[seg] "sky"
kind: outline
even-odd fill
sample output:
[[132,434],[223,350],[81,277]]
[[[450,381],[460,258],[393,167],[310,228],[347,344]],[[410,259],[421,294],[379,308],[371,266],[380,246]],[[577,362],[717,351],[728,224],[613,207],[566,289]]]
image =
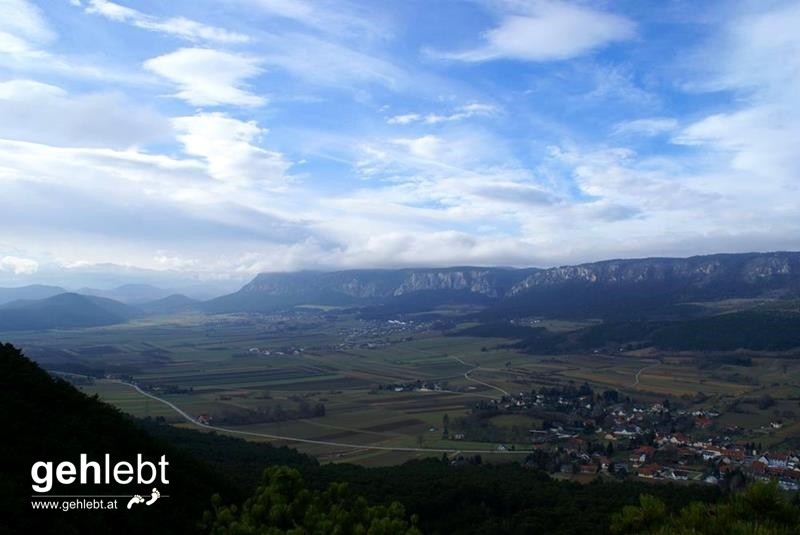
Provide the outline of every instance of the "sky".
[[71,273],[119,270],[156,272],[205,280],[243,280],[263,271],[459,265],[550,266],[613,258],[800,249],[800,1],[759,1],[360,0],[142,0],[0,0],[0,282],[68,278]]

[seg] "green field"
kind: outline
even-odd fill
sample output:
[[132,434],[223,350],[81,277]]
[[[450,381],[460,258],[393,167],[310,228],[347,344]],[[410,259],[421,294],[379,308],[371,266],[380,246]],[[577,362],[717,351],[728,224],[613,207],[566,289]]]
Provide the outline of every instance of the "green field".
[[[340,446],[281,441],[326,460],[355,462],[369,465],[390,464],[439,452],[403,452],[367,449],[383,447],[486,451],[490,457],[499,444],[473,443],[442,438],[443,415],[453,418],[465,415],[477,401],[500,397],[502,391],[517,393],[557,385],[590,383],[596,390],[611,389],[645,400],[675,399],[684,403],[699,392],[705,393],[704,408],[726,408],[734,401],[768,391],[778,400],[778,407],[761,411],[754,405],[740,405],[737,413],[723,414],[717,425],[767,426],[778,417],[786,425],[757,434],[764,443],[787,440],[800,429],[794,415],[800,375],[800,362],[790,358],[754,358],[751,367],[722,366],[711,370],[700,369],[694,355],[615,354],[531,355],[502,347],[512,340],[446,336],[423,325],[401,331],[386,322],[366,321],[345,313],[323,319],[327,311],[312,307],[292,315],[188,316],[136,322],[117,326],[6,337],[48,368],[80,374],[85,370],[134,381],[194,417],[209,416],[213,425],[228,429],[344,444]],[[139,417],[161,417],[180,425],[191,425],[171,408],[125,385],[98,378],[79,387]],[[525,415],[502,415],[491,420],[493,425],[505,428],[538,428],[542,419]],[[396,391],[390,385],[416,382],[437,382],[444,391]],[[308,415],[309,407],[324,405],[325,414]],[[568,329],[568,322],[552,322],[554,329]],[[249,435],[251,440],[269,440]]]

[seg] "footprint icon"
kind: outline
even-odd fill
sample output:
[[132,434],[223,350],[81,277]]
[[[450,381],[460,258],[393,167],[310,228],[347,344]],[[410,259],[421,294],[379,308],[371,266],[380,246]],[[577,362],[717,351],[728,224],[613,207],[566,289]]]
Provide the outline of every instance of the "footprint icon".
[[152,490],[151,499],[146,502],[145,502],[148,506],[153,504],[161,496],[159,491],[155,488],[153,488]]
[[127,505],[127,509],[131,509],[131,507],[135,504],[137,504],[145,502],[144,498],[142,496],[138,495],[134,495],[129,501]]

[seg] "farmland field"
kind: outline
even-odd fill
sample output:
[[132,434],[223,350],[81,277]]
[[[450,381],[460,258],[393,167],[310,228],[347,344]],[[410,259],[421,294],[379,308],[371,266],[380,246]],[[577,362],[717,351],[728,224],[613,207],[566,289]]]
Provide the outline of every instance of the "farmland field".
[[[446,335],[429,322],[398,323],[360,319],[354,313],[329,314],[330,310],[308,307],[279,315],[182,316],[99,328],[41,333],[34,336],[16,335],[14,341],[48,368],[80,376],[94,376],[77,382],[83,391],[96,395],[134,416],[160,418],[180,426],[196,426],[167,405],[118,381],[133,383],[191,416],[232,432],[247,432],[246,438],[291,445],[323,459],[373,465],[392,464],[420,456],[441,455],[443,451],[483,451],[490,459],[508,454],[497,449],[530,449],[525,433],[542,425],[543,416],[529,413],[500,415],[490,419],[493,426],[515,432],[516,441],[498,443],[444,435],[442,422],[465,416],[477,403],[554,386],[583,383],[652,402],[670,398],[682,403],[703,391],[702,407],[733,410],[734,401],[757,396],[767,388],[779,401],[780,412],[789,416],[786,428],[756,437],[767,443],[788,439],[798,425],[793,418],[797,385],[800,381],[800,363],[788,358],[756,358],[744,374],[733,366],[722,366],[712,372],[700,369],[696,355],[639,353],[531,355],[509,347],[513,340]],[[761,411],[754,405],[737,404],[735,417],[724,411],[719,423],[747,420],[754,429],[770,425],[774,411]],[[555,330],[569,329],[569,322],[552,322]]]

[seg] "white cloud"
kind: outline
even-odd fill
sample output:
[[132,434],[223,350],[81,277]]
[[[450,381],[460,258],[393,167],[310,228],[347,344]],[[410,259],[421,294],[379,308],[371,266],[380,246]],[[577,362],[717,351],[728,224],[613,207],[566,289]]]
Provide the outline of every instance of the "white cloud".
[[393,116],[387,119],[387,124],[398,124],[403,125],[415,122],[421,122],[427,124],[434,124],[446,122],[450,122],[462,120],[477,116],[490,117],[498,114],[500,110],[497,106],[491,104],[479,103],[471,103],[459,107],[450,114],[429,114],[423,115],[416,113],[403,114]]
[[0,182],[13,183],[37,183],[55,185],[65,185],[99,192],[110,186],[110,192],[123,192],[127,186],[146,187],[152,191],[166,192],[178,185],[203,182],[205,165],[193,160],[183,160],[157,154],[150,154],[131,148],[123,150],[106,148],[64,147],[23,141],[0,139]]
[[13,256],[5,256],[0,259],[0,271],[9,271],[16,275],[28,275],[36,273],[39,268],[39,263],[32,259],[24,258]]
[[264,38],[264,42],[271,50],[261,54],[264,64],[278,67],[303,80],[319,85],[333,87],[350,87],[356,84],[374,83],[393,90],[409,89],[429,82],[422,74],[415,79],[405,70],[390,61],[342,44],[307,34],[295,33],[288,33],[279,36]]
[[685,170],[673,165],[644,158],[629,148],[619,147],[586,149],[551,147],[550,152],[551,162],[563,164],[584,194],[601,200],[633,206],[650,213],[674,211],[694,211],[701,205],[708,209],[714,201],[721,197],[720,193],[706,189],[701,190],[700,185],[685,176]]
[[655,136],[661,134],[671,132],[678,128],[678,123],[676,119],[665,117],[654,117],[650,118],[639,119],[617,123],[613,128],[613,134],[622,136],[635,135]]
[[[764,199],[769,210],[798,199],[797,186],[800,181],[800,91],[800,34],[792,29],[800,26],[800,5],[794,2],[772,4],[766,9],[741,14],[726,26],[726,48],[706,56],[709,83],[699,84],[702,89],[733,91],[737,96],[729,110],[712,114],[696,120],[674,135],[674,143],[696,147],[705,160],[712,161],[717,172],[728,174],[727,190],[748,191],[753,205],[757,199]],[[775,199],[772,204],[767,200],[770,195]]]
[[312,4],[303,0],[252,0],[250,4],[266,12],[277,16],[305,22],[313,20],[315,16],[315,10]]
[[262,72],[260,59],[206,48],[183,48],[171,53],[147,60],[144,67],[174,83],[180,88],[174,96],[197,106],[235,105],[246,106],[260,106],[266,103],[266,99],[247,90],[245,86],[245,80],[256,76]]
[[34,5],[24,0],[0,0],[0,12],[2,16],[0,20],[0,52],[11,53],[18,53],[30,50],[53,40],[56,36],[44,19],[39,9]]
[[591,91],[580,95],[576,100],[578,104],[599,102],[606,107],[610,102],[617,101],[645,108],[654,108],[659,105],[660,99],[658,95],[641,87],[629,69],[617,65],[607,66],[596,64],[581,66],[579,70],[583,74],[587,74],[591,77],[593,85]]
[[417,121],[423,120],[425,117],[417,113],[410,113],[406,114],[402,114],[393,116],[387,119],[387,124],[399,124],[401,125],[410,124]]
[[125,22],[145,30],[158,32],[174,36],[195,42],[204,41],[228,44],[246,43],[250,40],[249,36],[208,25],[183,17],[160,18],[149,15],[128,7],[105,0],[89,0],[86,10],[87,13],[96,14],[117,22]]
[[750,107],[736,112],[709,116],[688,126],[674,137],[674,142],[681,144],[712,148],[720,153],[722,157],[721,165],[728,165],[734,170],[745,174],[744,179],[758,177],[763,180],[795,185],[800,177],[800,127],[797,122],[800,117],[794,110],[788,110],[781,106],[762,105]]
[[108,66],[95,54],[89,59],[48,52],[47,48],[55,42],[58,36],[45,19],[40,9],[27,0],[0,0],[0,65],[0,69],[6,69],[15,73],[55,73],[63,77],[101,80],[105,83],[114,82],[134,83],[139,84],[146,83],[145,77],[140,74]]
[[457,262],[472,265],[496,265],[499,261],[505,265],[525,265],[531,261],[533,247],[524,247],[524,241],[502,236],[476,236],[469,233],[452,230],[417,232],[392,231],[367,234],[361,239],[350,239],[343,250],[337,251],[335,256],[328,253],[329,263],[344,268],[355,268],[367,266],[383,267],[387,265],[403,267],[407,266],[420,267],[420,257],[425,259],[424,266],[450,266]]
[[49,143],[64,146],[106,147],[123,148],[168,138],[171,133],[171,126],[167,120],[148,107],[137,105],[118,93],[71,95],[59,87],[31,80],[18,79],[0,82],[0,138]]
[[627,18],[576,4],[552,0],[537,0],[504,17],[499,25],[483,33],[484,44],[468,51],[442,54],[445,58],[467,61],[484,61],[498,59],[513,59],[527,61],[550,61],[563,60],[583,55],[611,43],[632,39],[636,33],[636,25]]
[[433,160],[443,158],[442,152],[448,148],[444,141],[439,137],[432,135],[426,135],[415,138],[400,138],[393,140],[394,144],[406,147],[411,155],[416,157]]
[[375,38],[386,39],[391,33],[389,26],[379,19],[379,12],[374,9],[359,9],[351,3],[338,0],[237,0],[251,7],[258,12],[290,20],[317,31],[340,37]]
[[515,159],[508,149],[504,140],[487,131],[471,128],[445,132],[438,135],[428,134],[412,137],[401,137],[382,139],[358,140],[349,150],[355,149],[354,161],[357,171],[366,177],[382,177],[394,180],[401,180],[404,175],[438,175],[442,173],[462,172],[472,174],[471,168],[495,165],[514,165]]
[[[279,202],[277,214],[268,208],[276,203],[276,192],[240,180],[223,182],[210,173],[236,173],[236,157],[269,158],[266,154],[249,152],[230,140],[221,140],[220,150],[233,150],[230,161],[209,159],[173,158],[136,151],[87,148],[64,148],[32,143],[0,140],[0,198],[14,199],[3,216],[15,222],[12,233],[0,231],[0,246],[9,251],[25,247],[27,257],[39,260],[47,255],[59,257],[64,261],[113,262],[161,269],[177,257],[219,263],[219,256],[231,261],[244,250],[260,245],[297,242],[310,233],[292,219],[298,212],[290,199]],[[271,166],[254,160],[253,165],[247,164],[246,172],[273,171]],[[201,140],[194,139],[193,151],[200,153],[204,148]],[[212,267],[222,272],[233,267],[228,264]],[[286,218],[280,215],[281,208],[291,213]],[[204,265],[200,269],[208,271],[213,269]],[[191,197],[193,191],[204,195]]]
[[197,267],[199,263],[198,260],[190,258],[185,258],[178,256],[170,256],[163,251],[157,251],[156,255],[153,259],[157,265],[164,269],[177,270],[185,270]]
[[[106,19],[204,44],[167,53],[150,51],[149,44],[118,42],[103,31],[103,50],[93,50],[92,65],[62,51],[91,49],[81,34],[71,36],[62,50],[40,11],[17,0],[12,4],[30,8],[18,21],[0,20],[0,49],[15,51],[0,58],[0,123],[0,197],[9,198],[0,231],[0,252],[16,259],[3,270],[29,269],[17,259],[39,262],[39,276],[48,257],[76,263],[114,262],[191,272],[252,273],[258,270],[412,265],[557,263],[624,255],[697,253],[724,248],[792,248],[800,234],[798,79],[798,8],[775,2],[730,24],[725,54],[708,54],[710,87],[731,92],[682,102],[675,118],[659,116],[663,75],[661,60],[653,67],[650,45],[593,60],[518,69],[509,80],[485,79],[486,69],[452,69],[440,61],[423,67],[443,71],[442,79],[426,73],[396,42],[358,38],[381,26],[380,11],[400,21],[402,13],[363,3],[295,0],[240,0],[223,8],[226,21],[246,2],[241,26],[256,29],[245,53],[229,49],[248,37],[188,19],[97,0],[89,7]],[[504,5],[481,43],[453,56],[468,62],[501,58],[546,62],[577,57],[636,36],[634,22],[596,7],[609,3],[497,0],[483,5]],[[141,102],[174,110],[176,103],[153,97],[170,92],[193,107],[221,106],[217,109],[183,111],[170,121]],[[264,87],[284,95],[268,110],[231,109],[223,106],[257,106],[265,103]],[[107,27],[105,19],[75,13],[88,28]],[[188,11],[200,21],[218,22],[199,4]],[[302,181],[293,179],[293,160],[308,159]],[[109,76],[106,61],[116,69],[132,68],[128,76]],[[345,20],[360,8],[365,24]],[[429,37],[414,27],[408,43]],[[314,130],[332,124],[327,142]],[[462,36],[448,28],[437,42]],[[659,154],[660,142],[680,143]],[[281,126],[268,133],[266,116]],[[400,132],[376,121],[382,123],[412,126]],[[636,153],[623,144],[629,142],[649,152]],[[503,121],[471,120],[503,114]],[[666,135],[637,145],[637,138]],[[156,57],[140,65],[142,53]],[[687,41],[677,40],[676,56]],[[650,37],[650,17],[642,34]],[[548,144],[560,145],[542,156]]]
[[66,91],[56,86],[32,80],[17,79],[0,82],[0,99],[5,100],[17,100],[26,98],[41,97],[57,97],[67,95]]
[[197,115],[175,118],[173,122],[186,154],[202,158],[208,164],[208,172],[213,178],[226,183],[242,184],[251,183],[274,188],[284,186],[287,179],[287,172],[291,165],[281,153],[267,150],[255,145],[268,131],[261,128],[253,121],[241,121],[220,113],[205,113]]
[[711,90],[722,88],[738,90],[770,100],[791,100],[795,102],[800,98],[800,34],[796,30],[800,21],[800,3],[788,1],[768,4],[756,3],[750,4],[755,10],[742,13],[727,25],[725,48],[710,57],[704,57],[711,63],[706,68],[713,73]]

